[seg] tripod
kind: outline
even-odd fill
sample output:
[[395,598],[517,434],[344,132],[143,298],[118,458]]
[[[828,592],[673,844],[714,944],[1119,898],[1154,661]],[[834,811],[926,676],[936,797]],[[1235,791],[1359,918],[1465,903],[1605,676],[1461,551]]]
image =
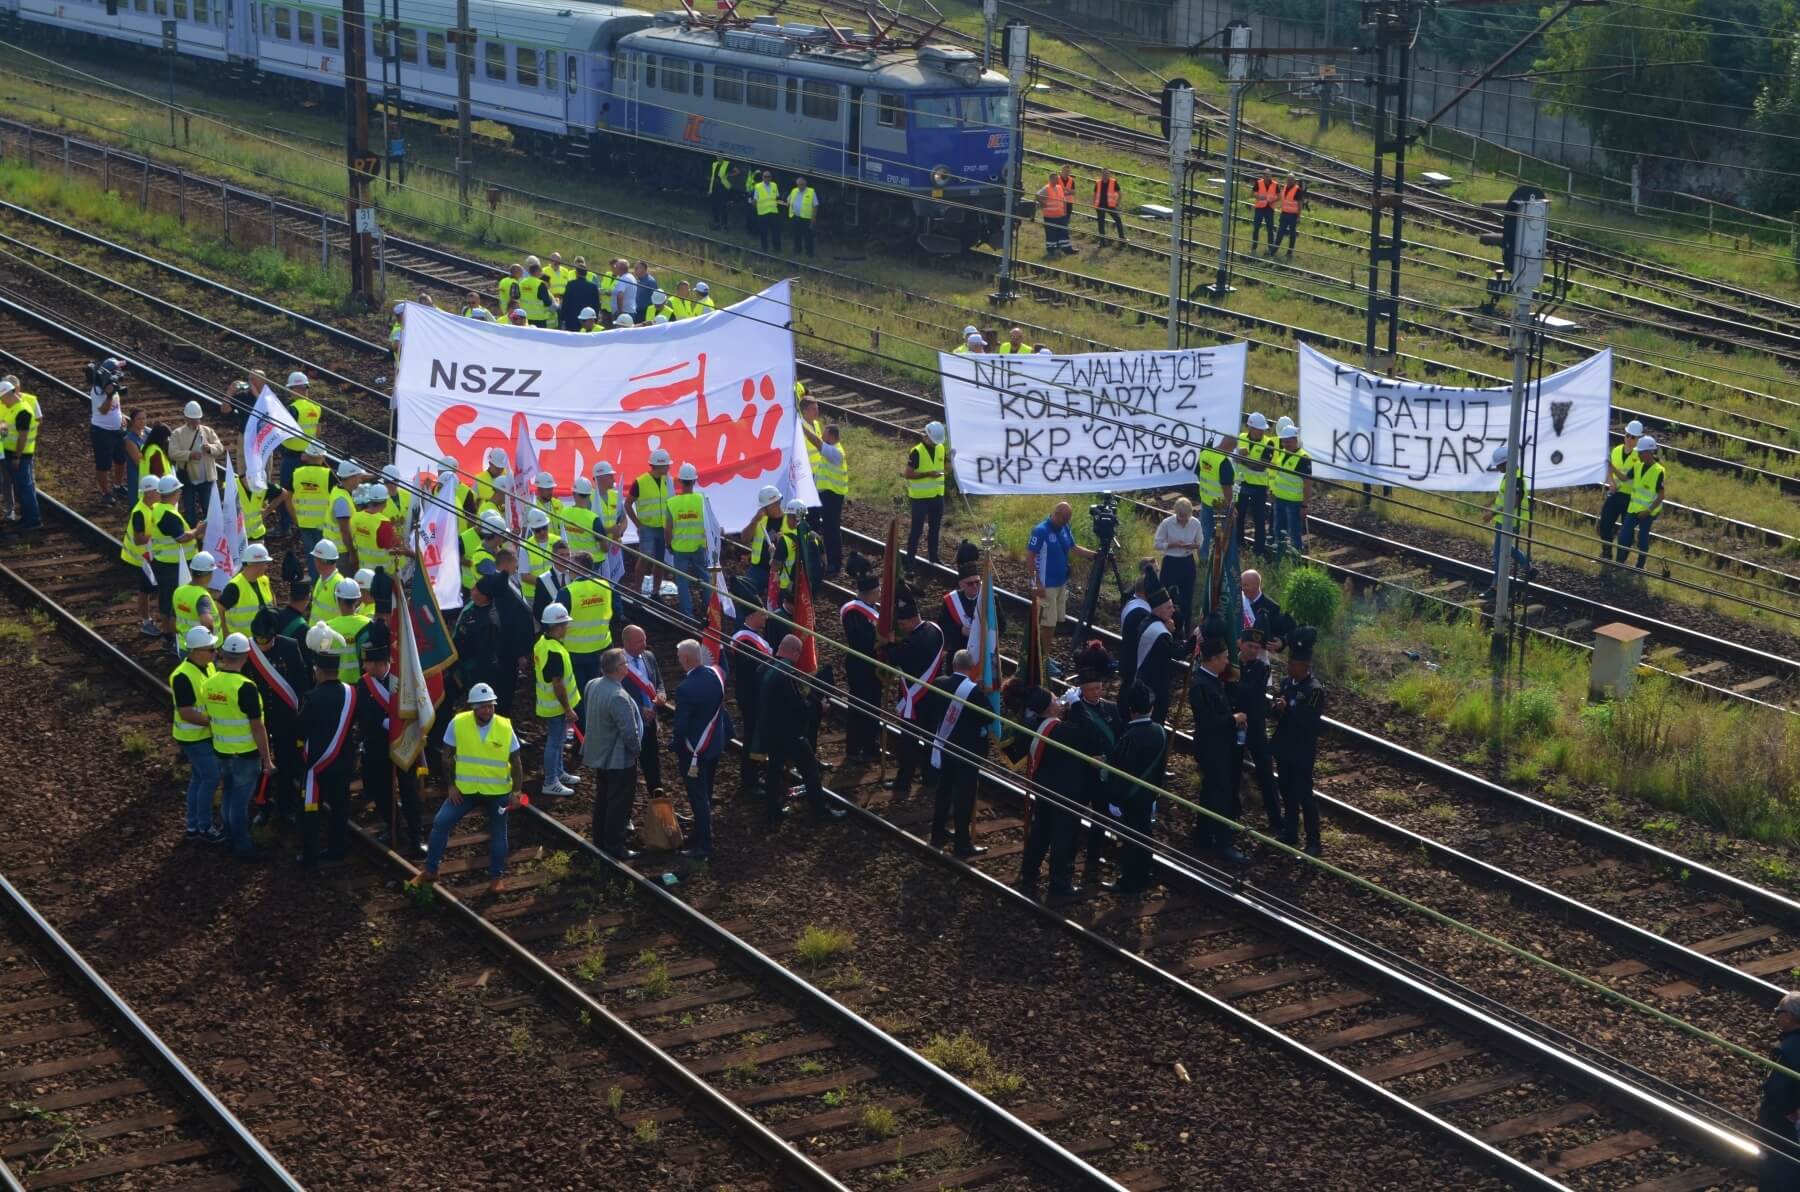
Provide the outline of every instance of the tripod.
[[1077,633],[1077,642],[1085,640],[1093,625],[1102,581],[1109,570],[1117,586],[1121,601],[1125,600],[1130,587],[1124,580],[1118,565],[1114,548],[1116,543],[1116,518],[1103,532],[1100,519],[1096,518],[1096,533],[1099,545],[1091,565]]

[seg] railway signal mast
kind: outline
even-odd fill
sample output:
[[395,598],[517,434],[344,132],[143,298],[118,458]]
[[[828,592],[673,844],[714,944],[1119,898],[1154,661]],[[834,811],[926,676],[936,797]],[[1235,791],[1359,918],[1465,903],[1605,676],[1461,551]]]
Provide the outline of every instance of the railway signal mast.
[[1214,299],[1221,300],[1230,292],[1230,264],[1236,205],[1235,194],[1242,105],[1245,91],[1249,84],[1251,29],[1247,22],[1235,21],[1226,27],[1229,49],[1226,60],[1228,78],[1231,88],[1217,275],[1213,293]]
[[373,209],[368,206],[368,185],[379,170],[380,158],[368,152],[368,100],[367,27],[364,0],[342,0],[342,14],[345,54],[344,71],[347,166],[346,217],[349,229],[350,285],[352,297],[368,304],[374,295],[370,231],[373,227]]
[[1004,53],[1012,113],[1002,194],[1005,211],[1002,222],[1002,244],[994,301],[1003,303],[1014,299],[1013,272],[1016,248],[1018,211],[1025,199],[1020,176],[1022,113],[1025,92],[1024,82],[1029,72],[1029,27],[1015,22],[1003,27]]
[[1181,309],[1184,283],[1187,178],[1194,126],[1195,95],[1192,86],[1184,80],[1172,80],[1162,96],[1168,116],[1168,131],[1171,198],[1171,233],[1169,291],[1168,347],[1172,352],[1182,345]]

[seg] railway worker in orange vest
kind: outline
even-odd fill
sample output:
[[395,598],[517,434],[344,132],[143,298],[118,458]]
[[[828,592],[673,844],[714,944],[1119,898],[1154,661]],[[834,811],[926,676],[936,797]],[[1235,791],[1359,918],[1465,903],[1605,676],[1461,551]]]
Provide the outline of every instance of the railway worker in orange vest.
[[1101,176],[1095,183],[1093,204],[1095,211],[1098,238],[1103,247],[1106,242],[1106,223],[1109,212],[1121,246],[1127,242],[1120,215],[1121,189],[1118,181],[1109,168],[1103,167]]
[[1071,254],[1076,252],[1070,240],[1069,232],[1071,193],[1066,173],[1051,176],[1044,187],[1037,192],[1045,228],[1046,255],[1053,256],[1059,252]]
[[1292,258],[1297,235],[1298,219],[1306,197],[1303,183],[1291,171],[1280,185],[1278,198],[1279,210],[1279,224],[1275,238],[1269,250],[1269,256],[1273,256],[1284,238],[1287,243],[1287,258]]
[[1265,169],[1264,173],[1254,183],[1252,246],[1253,253],[1265,228],[1269,246],[1269,255],[1273,254],[1276,241],[1275,207],[1279,194],[1280,184],[1272,170]]

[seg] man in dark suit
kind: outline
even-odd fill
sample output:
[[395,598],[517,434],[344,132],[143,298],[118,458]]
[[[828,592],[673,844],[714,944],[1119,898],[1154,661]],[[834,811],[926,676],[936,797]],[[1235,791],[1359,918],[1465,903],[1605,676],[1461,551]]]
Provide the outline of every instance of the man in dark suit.
[[719,759],[734,729],[725,705],[725,682],[722,670],[708,664],[700,642],[689,638],[677,644],[677,657],[685,675],[676,689],[673,743],[693,817],[693,827],[682,855],[700,859],[710,858],[713,846],[712,827],[712,792]]
[[982,661],[967,649],[959,649],[952,659],[952,673],[933,680],[926,696],[929,705],[921,711],[922,723],[936,723],[929,761],[939,771],[930,842],[937,847],[952,843],[954,855],[967,860],[988,850],[973,843],[971,833],[978,777],[977,760],[988,755],[990,714],[983,705],[986,697],[980,683]]
[[585,308],[597,311],[601,308],[600,293],[595,276],[585,267],[584,258],[577,257],[575,263],[575,277],[566,283],[559,312],[559,324],[564,331],[576,331],[580,326],[579,313]]
[[1252,627],[1261,619],[1269,633],[1264,643],[1267,649],[1279,652],[1283,648],[1282,631],[1284,623],[1279,604],[1263,591],[1260,573],[1254,570],[1246,570],[1240,576],[1240,629]]
[[921,698],[932,681],[940,675],[947,657],[944,631],[936,623],[923,619],[911,592],[901,591],[895,600],[895,622],[902,635],[890,648],[890,662],[908,676],[901,680],[902,693],[896,709],[909,726],[899,738],[897,773],[891,784],[896,800],[908,797],[914,775],[924,771],[927,751],[922,736],[935,730],[935,724],[920,714]]
[[297,641],[279,632],[284,613],[264,607],[253,618],[252,636],[255,647],[251,654],[248,671],[263,697],[265,723],[276,768],[264,803],[254,810],[257,827],[267,823],[272,814],[291,827],[298,812],[298,789],[305,770],[298,735],[300,702],[313,684],[313,672]]
[[876,656],[879,612],[869,601],[880,588],[880,579],[868,567],[867,561],[852,553],[851,567],[855,574],[856,597],[840,607],[839,613],[846,644],[852,652],[846,654],[844,664],[847,686],[852,703],[845,716],[846,764],[877,762],[880,756],[879,729],[874,710],[881,702],[881,676],[871,659]]
[[759,706],[762,672],[773,656],[773,649],[763,635],[767,625],[767,613],[759,604],[744,603],[738,606],[744,611],[743,625],[732,636],[727,646],[729,664],[745,747],[741,752],[740,793],[745,796],[753,795],[761,773],[751,761],[749,744],[755,737],[761,716]]
[[[304,746],[307,769],[303,786],[300,865],[311,870],[323,860],[342,861],[347,850],[350,807],[349,783],[358,753],[352,744],[356,699],[355,688],[338,679],[339,656],[350,648],[340,633],[320,622],[309,631],[307,646],[315,661],[314,685],[301,702],[299,727]],[[321,821],[325,821],[325,848],[320,850]]]
[[[1233,709],[1227,682],[1230,660],[1221,625],[1211,620],[1204,628],[1189,693],[1193,719],[1193,750],[1201,775],[1200,803],[1207,810],[1236,822],[1241,814],[1235,771],[1238,763],[1237,734],[1248,718]],[[1194,848],[1215,849],[1228,862],[1241,865],[1249,859],[1235,846],[1235,830],[1204,814],[1197,817],[1194,832]]]
[[765,761],[764,782],[766,821],[772,832],[786,814],[784,805],[789,767],[798,772],[806,788],[809,805],[814,818],[829,821],[843,818],[847,813],[826,804],[813,739],[818,713],[814,696],[795,666],[803,646],[798,636],[790,634],[783,638],[774,658],[762,670],[760,702],[752,755]]
[[[1136,784],[1116,774],[1108,774],[1107,815],[1141,836],[1150,836],[1154,819],[1155,794],[1142,783],[1160,786],[1167,756],[1168,733],[1154,714],[1154,696],[1141,680],[1123,695],[1122,705],[1129,720],[1109,760],[1110,765],[1140,781]],[[1124,843],[1120,852],[1120,876],[1114,888],[1120,894],[1142,893],[1152,885],[1150,852],[1144,845]]]

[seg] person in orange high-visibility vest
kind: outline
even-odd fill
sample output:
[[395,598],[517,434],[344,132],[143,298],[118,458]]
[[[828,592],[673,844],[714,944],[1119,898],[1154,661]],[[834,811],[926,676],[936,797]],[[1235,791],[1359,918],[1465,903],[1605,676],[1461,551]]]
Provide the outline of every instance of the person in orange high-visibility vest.
[[1045,228],[1045,247],[1047,255],[1075,252],[1069,234],[1072,195],[1064,175],[1052,175],[1044,187],[1037,192]]
[[1291,171],[1281,184],[1278,197],[1279,209],[1279,226],[1268,255],[1272,257],[1285,237],[1287,244],[1287,257],[1291,259],[1296,241],[1299,215],[1305,200],[1304,186]]
[[1275,206],[1281,185],[1272,171],[1265,171],[1264,175],[1256,180],[1254,187],[1253,208],[1252,251],[1256,249],[1261,235],[1266,227],[1270,254],[1274,251],[1276,230],[1275,219]]
[[1103,246],[1106,242],[1106,222],[1109,212],[1121,246],[1127,242],[1120,215],[1121,193],[1119,182],[1108,168],[1103,168],[1101,176],[1095,182],[1093,203],[1096,218],[1098,239]]

